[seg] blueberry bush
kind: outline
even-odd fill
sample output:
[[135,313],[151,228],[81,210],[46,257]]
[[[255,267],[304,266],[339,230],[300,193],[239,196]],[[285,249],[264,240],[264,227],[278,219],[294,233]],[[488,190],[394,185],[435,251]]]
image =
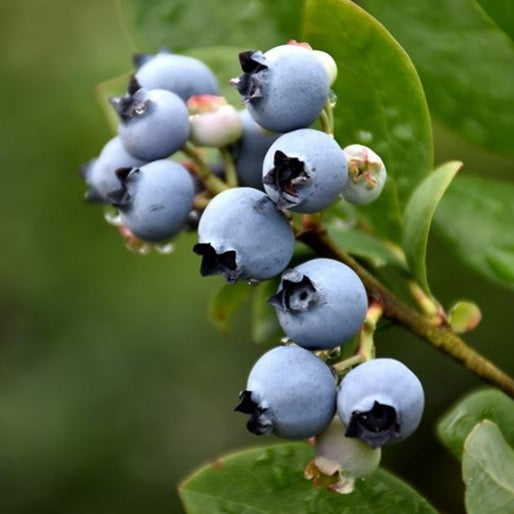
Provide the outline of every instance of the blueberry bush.
[[514,378],[463,339],[482,321],[478,305],[464,298],[446,307],[433,293],[426,264],[429,235],[432,226],[451,247],[451,257],[506,290],[514,288],[513,184],[466,173],[466,155],[444,163],[433,163],[432,120],[497,153],[512,153],[513,15],[509,2],[446,0],[432,2],[323,0],[234,2],[120,0],[118,4],[126,27],[136,42],[135,69],[97,85],[97,95],[114,136],[81,171],[87,187],[86,199],[103,204],[105,218],[117,228],[130,250],[142,254],[157,252],[173,262],[173,247],[183,244],[179,232],[198,232],[194,250],[201,275],[218,275],[219,287],[211,299],[208,315],[215,327],[226,332],[242,304],[251,302],[251,334],[256,343],[271,346],[258,360],[241,388],[236,409],[247,416],[247,430],[257,435],[273,434],[288,441],[230,453],[195,471],[178,486],[185,512],[198,513],[436,512],[434,506],[406,482],[380,467],[381,456],[392,449],[388,445],[416,435],[428,392],[410,368],[379,350],[382,332],[395,325],[432,346],[492,386],[469,394],[441,417],[436,429],[439,439],[461,463],[465,508],[469,513],[514,512]]

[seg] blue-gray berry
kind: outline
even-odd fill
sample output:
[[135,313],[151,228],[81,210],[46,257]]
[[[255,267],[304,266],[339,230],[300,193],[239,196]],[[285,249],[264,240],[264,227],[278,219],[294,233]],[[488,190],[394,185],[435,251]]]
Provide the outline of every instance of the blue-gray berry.
[[359,330],[365,318],[368,304],[366,292],[361,280],[351,268],[336,260],[324,258],[315,258],[285,272],[283,272],[277,293],[268,300],[275,308],[279,323],[287,336],[297,344],[307,349],[327,349],[339,346],[353,338]]
[[120,120],[119,129],[119,136],[125,149],[132,155],[143,160],[150,161],[165,158],[180,149],[186,142],[189,136],[190,130],[188,109],[182,99],[172,92],[161,89],[148,90],[141,88],[133,78],[130,85],[128,94],[122,97],[113,97],[110,101]]
[[215,95],[220,94],[216,78],[210,69],[200,60],[187,56],[174,54],[164,49],[154,55],[144,54],[136,54],[133,59],[138,69],[134,75],[144,89],[165,89],[178,95],[182,100],[187,101],[191,96],[206,94]]
[[311,49],[301,46],[288,44],[275,47],[263,54],[261,51],[249,51],[241,53],[239,57],[243,74],[230,82],[239,90],[251,115],[259,125],[269,130],[277,132],[285,132],[309,126],[318,118],[327,101],[329,92],[329,76],[324,66]]
[[241,184],[245,186],[253,187],[257,189],[263,190],[262,175],[262,167],[265,154],[271,145],[280,135],[276,133],[268,132],[256,123],[250,115],[246,108],[240,114],[243,130],[241,137],[234,146],[233,153],[237,173]]
[[339,387],[337,400],[339,416],[346,427],[346,436],[359,438],[373,448],[379,447],[405,439],[415,431],[419,424],[422,416],[424,405],[424,394],[422,386],[415,374],[399,361],[389,358],[380,358],[368,361],[351,370],[343,379]]
[[320,211],[328,207],[339,195],[347,180],[347,163],[343,151],[338,144],[332,137],[321,131],[310,129],[301,129],[283,135],[274,142],[266,153],[263,164],[263,181],[265,191],[280,209],[289,209],[296,212],[309,213]]
[[223,274],[228,282],[233,282],[239,279],[254,281],[264,280],[277,275],[287,266],[293,254],[295,237],[292,229],[287,220],[264,193],[253,188],[243,187],[223,191],[211,200],[201,217],[198,228],[199,243],[194,246],[195,253],[202,256],[201,275]]
[[328,426],[335,412],[336,392],[335,379],[329,367],[320,359],[310,352],[296,346],[281,346],[268,351],[257,361],[250,373],[245,391],[240,394],[240,402],[235,410],[251,415],[246,427],[250,432],[260,435],[272,432],[279,437],[289,439],[302,439],[314,436],[322,432]]
[[111,201],[120,211],[122,224],[126,226],[132,233],[142,240],[150,242],[159,242],[167,240],[177,234],[186,224],[190,213],[193,207],[194,191],[194,185],[191,175],[182,165],[170,160],[156,160],[139,168],[121,169],[117,171],[120,183],[117,190],[112,192],[109,196]]
[[86,200],[91,201],[108,202],[108,194],[119,187],[119,180],[115,173],[118,168],[129,168],[142,166],[146,162],[130,155],[124,148],[118,136],[108,141],[102,149],[98,157],[90,161],[81,167],[81,172],[88,189],[86,193]]

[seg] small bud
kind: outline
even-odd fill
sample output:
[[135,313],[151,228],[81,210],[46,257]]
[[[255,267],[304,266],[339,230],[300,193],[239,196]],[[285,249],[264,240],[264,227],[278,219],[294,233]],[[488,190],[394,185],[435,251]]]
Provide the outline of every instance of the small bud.
[[318,50],[314,50],[313,52],[320,62],[322,63],[326,70],[329,78],[329,85],[332,86],[335,81],[337,77],[338,71],[337,65],[335,61],[330,54],[326,52]]
[[466,333],[474,329],[480,322],[482,317],[480,309],[475,303],[468,301],[457,301],[450,309],[448,313],[448,321],[453,331],[458,334]]
[[213,147],[217,148],[222,147],[234,142],[239,139],[242,133],[242,126],[238,112],[233,106],[229,105],[223,97],[211,95],[194,95],[187,101],[187,105],[190,115],[189,119],[191,127],[190,140],[198,146]]
[[354,144],[344,148],[344,153],[348,163],[348,180],[342,191],[343,197],[349,202],[358,205],[365,205],[370,203],[377,199],[383,189],[387,175],[385,166],[382,160],[374,151],[367,147],[359,144]]

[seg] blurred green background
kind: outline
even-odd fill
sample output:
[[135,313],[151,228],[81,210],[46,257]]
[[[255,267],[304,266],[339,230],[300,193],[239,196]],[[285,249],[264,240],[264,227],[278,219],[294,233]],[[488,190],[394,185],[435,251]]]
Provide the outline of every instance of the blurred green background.
[[[15,3],[0,2],[0,167],[0,233],[1,243],[0,272],[0,512],[8,514],[155,513],[182,512],[175,490],[179,480],[197,466],[228,450],[264,441],[246,433],[244,418],[232,410],[252,363],[265,350],[250,342],[248,309],[239,310],[234,328],[225,339],[206,323],[208,297],[222,281],[218,278],[200,279],[198,258],[192,254],[193,235],[179,237],[175,254],[139,256],[127,252],[119,235],[102,220],[102,210],[82,202],[84,187],[77,173],[78,165],[95,155],[110,135],[94,96],[94,84],[130,69],[131,46],[119,22],[113,2],[100,1],[29,0]],[[421,429],[411,439],[384,452],[383,464],[412,483],[444,512],[462,512],[460,468],[435,439],[433,427],[438,416],[465,391],[481,384],[473,375],[397,327],[380,334],[378,354],[399,357],[419,375],[426,389],[427,409]],[[447,305],[461,296],[479,301],[484,320],[468,341],[513,374],[511,293],[489,284],[460,266],[433,236],[429,256],[429,272],[434,293]],[[512,160],[486,154],[436,125],[436,163],[454,157],[465,161],[467,170],[489,176],[512,177]]]

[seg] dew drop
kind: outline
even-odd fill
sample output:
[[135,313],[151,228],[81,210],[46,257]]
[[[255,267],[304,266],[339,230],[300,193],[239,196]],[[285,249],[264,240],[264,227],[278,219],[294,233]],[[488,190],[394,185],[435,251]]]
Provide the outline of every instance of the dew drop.
[[261,282],[257,279],[250,279],[246,282],[251,286],[255,286],[259,284]]
[[112,225],[117,226],[121,225],[121,216],[118,210],[110,206],[109,206],[105,208],[104,213],[104,218],[107,222],[108,223]]
[[328,99],[329,105],[333,108],[336,106],[338,98],[337,99],[337,95],[334,90],[330,90],[329,93]]
[[175,250],[175,245],[171,242],[166,242],[162,243],[155,243],[154,247],[157,253],[164,255],[168,255],[174,252]]
[[293,342],[293,340],[287,336],[283,336],[280,341],[281,343],[286,345],[288,344],[292,344]]

